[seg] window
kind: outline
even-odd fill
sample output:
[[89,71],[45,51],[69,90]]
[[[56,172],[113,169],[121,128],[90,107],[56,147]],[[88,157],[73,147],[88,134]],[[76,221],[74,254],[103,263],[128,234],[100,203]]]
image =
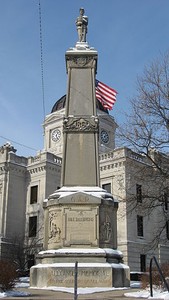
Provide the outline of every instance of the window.
[[137,215],[137,234],[139,237],[143,237],[143,216]]
[[169,219],[166,223],[166,236],[169,241]]
[[37,216],[31,216],[33,217],[29,217],[29,237],[35,237],[37,232]]
[[168,193],[166,192],[164,192],[163,200],[164,202],[164,208],[167,212],[168,208]]
[[103,184],[102,187],[104,189],[109,193],[111,193],[111,183],[106,183],[108,184]]
[[37,186],[33,186],[31,187],[30,198],[30,204],[32,204],[37,203],[38,191],[38,186],[36,185]]
[[137,202],[142,203],[142,186],[138,184],[136,184],[136,194]]
[[34,254],[31,254],[27,256],[27,266],[29,270],[35,263],[35,261]]
[[103,184],[102,187],[104,189],[109,193],[111,193],[111,183],[105,183],[107,184]]
[[142,272],[146,272],[146,255],[142,254],[140,256],[140,271]]

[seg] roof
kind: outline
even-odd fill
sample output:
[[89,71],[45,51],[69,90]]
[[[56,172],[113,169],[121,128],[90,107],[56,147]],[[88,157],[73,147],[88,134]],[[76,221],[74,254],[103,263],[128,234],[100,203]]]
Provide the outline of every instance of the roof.
[[[64,108],[65,108],[66,100],[66,95],[62,96],[59,100],[58,99],[55,103],[51,111],[51,113],[55,112]],[[97,98],[96,100],[96,105],[98,109],[108,114],[109,114],[108,110],[104,108],[100,101],[99,102]]]

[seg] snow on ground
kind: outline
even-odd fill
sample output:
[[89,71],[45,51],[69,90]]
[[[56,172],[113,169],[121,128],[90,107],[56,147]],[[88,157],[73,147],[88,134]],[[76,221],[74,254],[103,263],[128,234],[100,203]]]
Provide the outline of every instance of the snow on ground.
[[[128,297],[148,299],[160,299],[169,300],[169,293],[165,291],[164,293],[162,290],[153,290],[153,297],[154,298],[150,297],[150,291],[149,289],[143,290],[141,290],[140,286],[140,282],[135,282],[131,281],[131,292],[126,292],[125,294],[125,288],[97,288],[99,287],[93,288],[78,288],[77,293],[80,294],[89,294],[99,292],[120,290],[124,290],[124,294],[126,298]],[[30,296],[31,294],[31,289],[27,292],[23,292],[18,290],[14,290],[0,293],[0,298],[11,297],[21,297]],[[27,277],[23,277],[21,278],[20,278],[19,282],[16,283],[15,288],[28,288],[29,286],[29,278]],[[46,288],[43,289],[48,290],[59,291],[71,293],[74,293],[74,289],[72,288],[58,287],[51,287],[53,286]],[[136,288],[140,290],[135,291],[132,289]]]
[[[94,287],[96,288],[92,287],[91,288],[87,287],[89,288],[78,288],[77,290],[77,294],[90,294],[98,292],[103,292],[119,290],[127,289],[129,288],[111,288],[105,287],[107,288],[99,287]],[[61,287],[49,286],[51,287],[46,287],[41,289],[56,291],[66,292],[70,293],[74,293],[74,288],[69,288]]]
[[29,286],[29,281],[30,283],[29,277],[20,277],[18,282],[16,282],[15,287],[16,288],[28,288]]
[[167,291],[164,292],[159,289],[160,290],[153,290],[153,297],[150,296],[150,290],[140,290],[136,292],[131,292],[125,293],[123,294],[127,297],[139,298],[156,299],[162,299],[169,300],[169,292]]
[[[11,297],[21,297],[30,296],[31,294],[30,292],[26,292],[15,290],[10,290],[12,291],[0,292],[0,298]],[[15,284],[15,288],[28,288],[29,286],[29,277],[20,277],[18,282]]]
[[13,290],[10,290],[12,291],[8,291],[0,293],[0,298],[11,297],[22,297],[29,296],[32,294],[25,292]]

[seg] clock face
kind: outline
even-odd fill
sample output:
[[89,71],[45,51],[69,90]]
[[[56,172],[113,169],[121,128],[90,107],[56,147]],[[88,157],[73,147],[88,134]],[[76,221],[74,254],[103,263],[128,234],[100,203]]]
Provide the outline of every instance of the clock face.
[[52,131],[52,140],[56,142],[60,140],[61,135],[61,131],[58,129],[56,129]]
[[109,135],[107,131],[106,130],[102,130],[101,133],[101,141],[105,144],[107,144],[109,141]]

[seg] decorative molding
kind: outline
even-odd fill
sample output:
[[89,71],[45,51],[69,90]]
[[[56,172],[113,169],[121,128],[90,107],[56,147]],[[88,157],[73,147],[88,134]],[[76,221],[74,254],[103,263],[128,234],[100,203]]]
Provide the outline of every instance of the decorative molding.
[[23,168],[19,166],[20,167],[16,166],[9,166],[8,170],[9,172],[13,172],[19,174],[25,174],[26,172],[26,168],[23,169]]
[[100,166],[100,171],[103,171],[116,168],[124,167],[125,165],[125,161],[122,162],[120,162],[111,164],[103,165],[105,166]]
[[47,125],[55,122],[58,121],[62,122],[63,116],[64,115],[61,115],[57,112],[59,111],[56,111],[47,116],[45,120],[44,125],[45,126],[47,127]]
[[99,121],[98,117],[86,117],[80,116],[82,117],[70,117],[64,118],[63,124],[63,128],[64,132],[98,132],[99,128]]
[[112,150],[111,152],[105,153],[99,155],[99,159],[100,161],[105,160],[109,160],[113,158],[114,158],[114,153]]
[[96,57],[94,56],[85,55],[83,56],[71,56],[67,55],[66,57],[67,63],[67,67],[70,68],[77,68],[81,67],[79,68],[85,67],[85,68],[87,67],[92,68],[90,67],[95,67],[96,63],[97,55]]
[[6,164],[0,167],[0,173],[6,172],[19,173],[17,174],[21,173],[19,174],[25,174],[27,170],[26,171],[26,166],[20,165],[14,164],[16,163],[12,164],[14,163],[8,163],[10,164]]
[[41,166],[39,167],[35,167],[27,171],[31,174],[45,171],[46,170],[46,166]]
[[55,173],[60,173],[61,171],[61,170],[60,166],[47,166],[46,169],[46,171],[51,171]]

